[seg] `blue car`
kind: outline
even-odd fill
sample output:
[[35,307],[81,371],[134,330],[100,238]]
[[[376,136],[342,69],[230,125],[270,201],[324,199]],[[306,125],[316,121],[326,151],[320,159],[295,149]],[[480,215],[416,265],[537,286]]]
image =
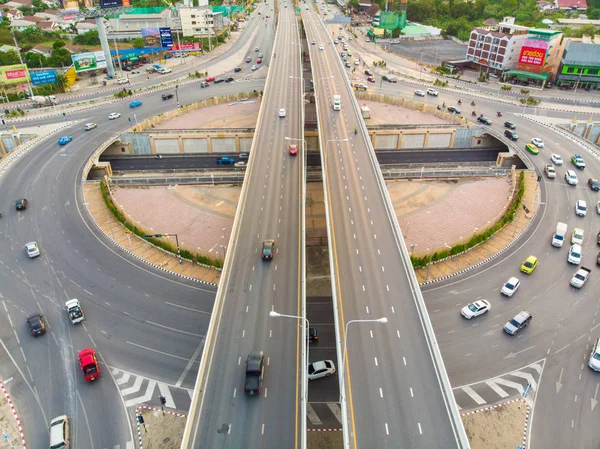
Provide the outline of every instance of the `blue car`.
[[63,136],[58,140],[58,144],[61,145],[65,145],[73,140],[72,136]]
[[217,164],[233,164],[235,163],[235,159],[233,157],[227,156],[222,156],[217,159]]
[[131,102],[129,105],[130,108],[136,108],[142,105],[143,103],[140,101],[136,101],[138,100]]

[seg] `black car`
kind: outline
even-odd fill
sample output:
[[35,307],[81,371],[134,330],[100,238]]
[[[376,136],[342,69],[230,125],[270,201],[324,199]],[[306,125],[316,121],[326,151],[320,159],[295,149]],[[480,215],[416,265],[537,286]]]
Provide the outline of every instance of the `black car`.
[[511,130],[515,130],[516,129],[516,125],[513,123],[509,121],[506,121],[504,124],[505,127],[511,129]]
[[309,328],[309,336],[308,334],[309,343],[318,343],[319,335],[318,330],[315,328]]
[[200,85],[201,88],[209,87],[209,83],[207,82],[201,82]]
[[477,121],[484,124],[489,126],[490,124],[491,126],[492,122],[489,118],[480,116],[480,117],[477,118]]
[[224,82],[225,80],[221,78],[216,78],[214,81],[215,84]]
[[25,210],[26,209],[28,205],[28,201],[25,199],[20,199],[15,202],[15,206],[17,211]]
[[232,82],[235,80],[233,79],[235,78],[229,77],[225,79],[225,82],[230,83],[228,82]]
[[46,332],[46,323],[44,317],[40,313],[36,313],[27,317],[27,323],[29,327],[31,334],[35,336],[41,335]]
[[369,76],[373,76],[373,72],[372,71],[367,69],[367,70],[364,71],[364,75],[365,74]]
[[162,100],[168,100],[173,98],[174,96],[175,95],[168,93],[170,94],[162,94],[161,96]]
[[590,188],[594,191],[599,191],[600,189],[600,183],[597,179],[591,178],[588,180],[588,184]]
[[396,78],[390,77],[386,76],[388,75],[383,75],[382,78],[382,80],[392,83],[396,83],[397,82]]
[[453,106],[451,106],[447,108],[447,110],[448,112],[453,113],[458,115],[462,114],[461,113],[460,109]]
[[504,135],[511,140],[515,141],[518,140],[519,137],[517,133],[511,130],[505,130]]
[[275,240],[264,240],[263,242],[262,255],[262,259],[265,260],[273,260],[275,242],[273,241]]
[[234,67],[234,72],[236,73],[241,71],[243,69],[240,67],[236,67],[235,69]]

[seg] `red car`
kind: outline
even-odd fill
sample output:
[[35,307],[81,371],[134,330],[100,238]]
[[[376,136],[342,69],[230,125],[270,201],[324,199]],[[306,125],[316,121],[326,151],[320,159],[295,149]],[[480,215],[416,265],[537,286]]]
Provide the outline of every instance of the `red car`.
[[258,59],[257,59],[256,63],[258,64],[262,63],[262,59],[260,58]]
[[89,382],[94,380],[100,376],[100,370],[94,349],[88,348],[81,351],[78,356],[81,368],[86,382]]
[[367,78],[367,81],[373,83],[375,83],[376,82],[374,77],[371,77],[371,76]]
[[297,145],[289,145],[289,155],[296,156],[298,152],[298,150]]
[[213,82],[215,79],[215,77],[207,77],[205,80],[205,82]]

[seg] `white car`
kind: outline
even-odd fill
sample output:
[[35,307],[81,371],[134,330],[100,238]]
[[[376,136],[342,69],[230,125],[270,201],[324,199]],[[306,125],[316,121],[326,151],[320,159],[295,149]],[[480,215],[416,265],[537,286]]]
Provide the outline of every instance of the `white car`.
[[348,38],[349,41],[352,41],[353,39],[352,35],[351,37],[350,35]]
[[355,59],[354,61],[354,65],[357,66],[360,64],[359,60]]
[[435,90],[431,88],[428,88],[427,90],[427,94],[433,96],[437,96],[439,95],[438,91]]
[[511,297],[516,291],[519,287],[520,286],[520,282],[516,277],[512,277],[508,279],[508,280],[503,286],[501,290],[501,293],[506,296]]
[[118,78],[117,80],[117,84],[122,85],[122,84],[126,84],[130,82],[128,78]]
[[585,200],[578,200],[576,203],[575,208],[575,212],[577,216],[583,217],[586,215],[587,211],[587,205]]
[[87,131],[91,130],[97,127],[97,124],[93,123],[88,123],[84,125],[84,130]]
[[597,204],[597,212],[600,216],[600,201],[598,201]]
[[172,70],[169,68],[162,67],[156,71],[159,72],[157,73],[164,74],[171,73]]
[[575,265],[579,265],[581,261],[582,255],[582,249],[580,245],[576,244],[575,244],[570,247],[568,255],[568,262]]
[[544,147],[544,143],[542,139],[538,138],[532,138],[532,142],[535,146],[539,148],[543,148]]
[[592,348],[588,363],[588,366],[595,371],[600,371],[600,339],[597,339]]
[[239,167],[237,168],[244,167],[246,166],[246,163],[243,161],[239,161],[235,163],[234,162],[234,167]]
[[324,50],[324,46],[322,43],[319,47],[319,50]]
[[34,258],[40,255],[40,251],[38,246],[36,242],[30,242],[25,245],[26,251],[26,252],[29,258]]
[[119,113],[111,113],[110,115],[109,113],[108,119],[111,120],[116,119],[121,117],[121,114]]
[[257,65],[252,65],[251,69],[252,71],[256,71],[258,69]]
[[320,361],[314,362],[308,365],[308,379],[313,380],[324,377],[328,377],[335,373],[336,369],[333,361],[329,360]]
[[279,111],[279,117],[281,118],[286,117],[286,110],[283,108],[282,107]]
[[578,184],[578,180],[577,176],[573,170],[567,170],[565,174],[565,178],[566,182],[570,185],[576,186]]
[[334,44],[338,44],[339,42],[336,38],[334,41]]
[[489,311],[491,307],[489,301],[485,300],[480,300],[470,303],[461,310],[461,314],[467,319],[471,319],[478,316],[483,314]]
[[583,230],[578,228],[574,228],[573,233],[572,231],[571,243],[574,244],[582,245],[583,244],[584,236],[584,232]]
[[415,89],[414,94],[418,96],[423,97],[425,96],[425,93],[423,91],[419,90],[416,90]]
[[316,41],[314,40],[312,40],[311,43],[311,45],[316,45]]
[[555,165],[562,166],[563,164],[563,160],[561,156],[557,154],[552,154],[550,159]]

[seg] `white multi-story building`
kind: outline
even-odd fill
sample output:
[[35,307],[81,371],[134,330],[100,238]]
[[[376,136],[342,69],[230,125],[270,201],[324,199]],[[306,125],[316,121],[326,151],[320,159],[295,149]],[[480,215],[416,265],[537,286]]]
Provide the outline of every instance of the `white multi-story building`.
[[190,6],[189,0],[185,0],[183,5],[178,8],[179,16],[181,20],[181,27],[183,35],[187,37],[196,36],[207,36],[214,35],[220,31],[223,27],[223,19],[221,13],[213,13],[212,9],[208,4],[208,0],[198,0],[199,5],[196,7]]
[[473,62],[476,66],[491,72],[502,72],[516,69],[519,59],[521,49],[527,37],[529,28],[514,24],[514,18],[510,17],[506,17],[503,22],[499,23],[495,30],[491,30],[480,28],[472,29],[466,55],[466,59]]

